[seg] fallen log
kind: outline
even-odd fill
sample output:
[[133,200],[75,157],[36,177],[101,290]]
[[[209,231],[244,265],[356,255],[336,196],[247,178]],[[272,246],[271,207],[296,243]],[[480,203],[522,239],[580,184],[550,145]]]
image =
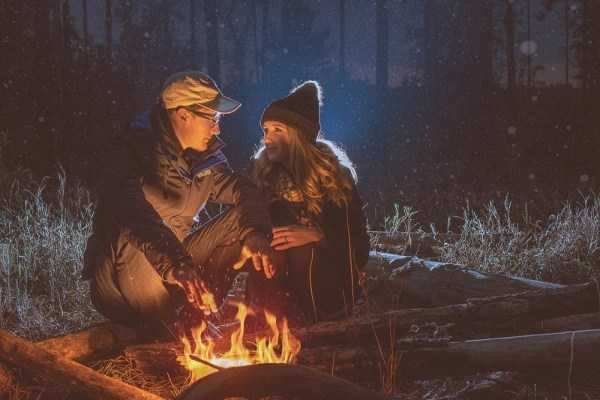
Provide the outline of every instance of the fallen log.
[[304,346],[318,345],[333,341],[338,342],[345,338],[366,338],[372,336],[373,329],[384,328],[391,323],[400,334],[414,325],[421,325],[431,321],[440,324],[452,323],[458,325],[481,323],[498,324],[514,321],[519,324],[562,316],[595,312],[599,310],[600,296],[596,282],[549,289],[535,290],[514,294],[469,300],[465,303],[439,307],[395,310],[351,317],[344,320],[322,322],[294,330],[294,335],[300,339]]
[[432,307],[464,303],[467,299],[472,298],[495,296],[543,288],[558,288],[563,286],[557,284],[491,273],[484,273],[462,265],[426,260],[417,257],[378,252],[371,252],[365,271],[373,277],[368,296],[381,309],[423,307]]
[[[79,361],[85,361],[93,359],[98,359],[105,356],[119,352],[128,345],[139,342],[139,336],[132,329],[119,324],[109,322],[105,322],[80,331],[57,337],[41,341],[36,343],[41,348],[63,357]],[[9,368],[0,364],[0,396],[6,393],[6,391],[14,383],[14,377]]]
[[[177,362],[177,357],[183,354],[183,347],[180,343],[173,342],[169,343],[159,343],[128,346],[123,353],[139,370],[147,374],[158,376],[168,373],[175,374],[185,374],[186,370]],[[297,358],[298,363],[305,365],[315,366],[319,368],[324,365],[329,365],[332,355],[342,366],[350,361],[355,365],[360,357],[364,360],[372,360],[378,358],[376,353],[365,350],[361,353],[357,353],[355,349],[340,348],[335,346],[325,346],[311,349],[301,350]],[[395,342],[395,351],[403,351],[423,347],[438,347],[447,345],[449,339],[443,338],[419,339],[415,338],[402,338]],[[366,354],[371,354],[367,358]]]
[[531,329],[532,332],[539,333],[547,333],[565,331],[599,329],[600,327],[600,313],[589,313],[587,314],[573,315],[557,318],[543,320],[536,324],[536,326]]
[[70,359],[81,361],[100,358],[118,352],[128,345],[139,342],[140,338],[133,329],[116,323],[105,322],[80,331],[57,337],[37,342],[36,345],[48,351],[60,356]]
[[[363,346],[351,347],[327,346],[305,349],[300,352],[297,358],[297,363],[326,373],[350,379],[356,382],[377,379],[382,366],[389,362],[390,357],[396,357],[399,368],[395,372],[398,379],[416,379],[423,380],[436,378],[469,376],[477,373],[497,371],[511,371],[522,372],[530,375],[530,380],[541,382],[540,371],[547,376],[549,371],[564,376],[569,373],[573,382],[584,382],[590,368],[594,368],[600,355],[600,330],[579,331],[472,340],[446,343],[434,340],[425,347],[408,347],[406,341],[399,340],[393,350],[388,347],[378,349],[373,343]],[[163,373],[169,371],[168,366],[173,364],[177,349],[163,350],[155,360],[159,365],[166,360]],[[169,372],[185,373],[180,366]],[[134,352],[129,354],[142,354]]]
[[294,398],[319,399],[374,400],[382,400],[387,398],[386,396],[351,383],[345,380],[331,376],[303,366],[282,364],[262,364],[242,367],[233,367],[207,376],[199,380],[179,396],[176,400],[208,400],[241,397],[255,399],[271,396],[289,396]]
[[[543,371],[566,374],[571,373],[572,377],[585,376],[591,367],[595,367],[600,356],[600,330],[590,330],[472,340],[461,342],[451,342],[444,346],[428,347],[405,351],[395,350],[402,353],[399,362],[398,376],[403,378],[420,379],[466,376],[481,372],[502,371],[512,371],[523,372],[534,375]],[[298,362],[325,370],[329,368],[338,372],[344,369],[351,370],[355,364],[363,366],[369,362],[375,364],[382,361],[380,352],[372,346],[348,348],[326,347],[303,350],[298,357]],[[384,349],[383,357],[389,357],[390,351]]]
[[447,347],[420,349],[408,352],[404,356],[407,368],[400,370],[401,374],[423,378],[468,375],[478,372],[501,371],[511,371],[532,372],[551,371],[577,374],[588,370],[591,365],[595,365],[600,357],[600,330],[587,330],[500,338],[471,340],[463,342],[450,343]]
[[124,400],[129,399],[160,400],[160,397],[124,383],[119,380],[108,377],[76,362],[55,354],[35,344],[0,329],[0,357],[3,361],[19,367],[37,376],[63,383],[70,388],[86,394],[95,399],[105,399]]
[[[381,338],[389,337],[388,328],[393,327],[398,336],[404,336],[413,325],[424,325],[431,322],[438,324],[454,324],[458,326],[476,325],[484,323],[491,327],[496,324],[514,323],[521,326],[527,326],[534,322],[568,315],[598,312],[600,299],[597,284],[591,283],[523,292],[522,293],[469,300],[465,303],[439,307],[404,309],[355,316],[340,320],[320,322],[309,326],[293,329],[293,334],[301,341],[303,348],[321,346],[333,343],[339,345],[360,343],[362,344],[375,343],[373,332],[378,332]],[[266,331],[245,336],[245,340],[251,342],[258,336],[262,337],[269,336],[270,332]],[[148,348],[156,347],[178,348],[179,343],[148,344]],[[217,347],[228,346],[228,338],[222,342],[217,343]]]

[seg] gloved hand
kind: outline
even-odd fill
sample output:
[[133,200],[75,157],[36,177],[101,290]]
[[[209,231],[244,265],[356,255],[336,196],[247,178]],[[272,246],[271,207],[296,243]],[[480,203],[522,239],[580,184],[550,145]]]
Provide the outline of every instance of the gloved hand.
[[169,269],[165,275],[166,282],[170,284],[179,286],[185,293],[188,301],[208,315],[218,311],[214,296],[204,281],[201,277],[198,269],[192,266],[182,264]]

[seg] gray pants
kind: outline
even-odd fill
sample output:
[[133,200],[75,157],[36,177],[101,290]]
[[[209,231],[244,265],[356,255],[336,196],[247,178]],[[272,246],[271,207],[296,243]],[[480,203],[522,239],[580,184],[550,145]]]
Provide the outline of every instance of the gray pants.
[[[185,300],[181,289],[167,285],[142,253],[130,243],[120,243],[111,249],[111,254],[104,256],[96,262],[96,267],[91,279],[91,299],[97,310],[109,319],[129,325],[137,325],[143,322],[153,321],[157,322],[170,320],[177,305]],[[194,264],[204,266],[209,269],[208,280],[211,284],[211,288],[218,301],[225,295],[236,273],[230,266],[239,259],[241,248],[239,227],[239,208],[233,207],[184,239],[183,245],[192,257]]]

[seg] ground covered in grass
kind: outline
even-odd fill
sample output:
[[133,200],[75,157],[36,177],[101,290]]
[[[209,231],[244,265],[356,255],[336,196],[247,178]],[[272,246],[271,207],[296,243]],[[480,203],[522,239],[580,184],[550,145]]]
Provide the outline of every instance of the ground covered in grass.
[[[90,235],[95,203],[87,189],[67,180],[64,174],[37,182],[23,176],[0,183],[6,188],[0,196],[0,327],[31,340],[38,340],[82,329],[104,319],[93,308],[89,300],[89,288],[87,282],[81,280],[80,275],[86,239]],[[600,195],[582,195],[580,201],[574,204],[567,204],[542,220],[531,220],[526,212],[516,216],[510,199],[477,207],[465,207],[463,215],[449,216],[449,223],[443,229],[419,220],[418,210],[399,205],[382,227],[374,227],[390,232],[431,233],[452,232],[454,239],[445,241],[439,249],[438,257],[441,261],[469,266],[481,270],[561,283],[583,282],[600,275]],[[390,392],[394,386],[403,393],[399,398],[442,398],[463,389],[468,382],[439,381],[417,386],[385,383]],[[12,399],[36,398],[25,388],[14,388]],[[528,398],[531,388],[517,385],[513,389],[517,397]],[[118,374],[123,373],[111,363],[102,367],[110,374],[111,367]],[[174,391],[171,384],[165,390]]]

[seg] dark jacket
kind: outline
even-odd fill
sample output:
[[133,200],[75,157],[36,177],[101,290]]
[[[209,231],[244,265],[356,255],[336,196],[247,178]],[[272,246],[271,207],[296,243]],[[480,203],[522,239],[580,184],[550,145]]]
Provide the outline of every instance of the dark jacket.
[[99,195],[99,201],[94,220],[93,234],[88,241],[83,274],[84,278],[90,278],[93,274],[98,251],[107,255],[116,247],[125,242],[130,243],[145,255],[161,276],[172,266],[184,264],[191,266],[191,259],[181,243],[194,224],[194,218],[208,201],[239,206],[241,210],[240,227],[242,241],[249,232],[258,231],[270,235],[271,227],[268,211],[257,189],[247,178],[232,172],[222,151],[224,144],[218,137],[214,137],[207,150],[201,153],[189,149],[183,151],[171,127],[165,111],[157,105],[152,111],[136,121],[126,135],[118,140],[107,163]]
[[[306,293],[310,291],[314,292],[317,301],[316,307],[321,316],[335,312],[345,305],[347,307],[361,295],[359,285],[359,273],[365,265],[369,257],[370,241],[366,227],[366,220],[363,209],[363,204],[356,187],[353,185],[351,197],[347,204],[337,205],[331,200],[324,200],[321,214],[314,217],[314,223],[320,228],[325,238],[315,245],[314,264],[313,272],[307,271],[309,288],[304,289],[302,285],[298,285],[297,291]],[[270,199],[270,212],[273,226],[303,223],[297,209],[285,200],[279,197],[268,188],[274,188],[273,181],[265,185],[265,197]],[[276,173],[271,177],[276,180]]]

